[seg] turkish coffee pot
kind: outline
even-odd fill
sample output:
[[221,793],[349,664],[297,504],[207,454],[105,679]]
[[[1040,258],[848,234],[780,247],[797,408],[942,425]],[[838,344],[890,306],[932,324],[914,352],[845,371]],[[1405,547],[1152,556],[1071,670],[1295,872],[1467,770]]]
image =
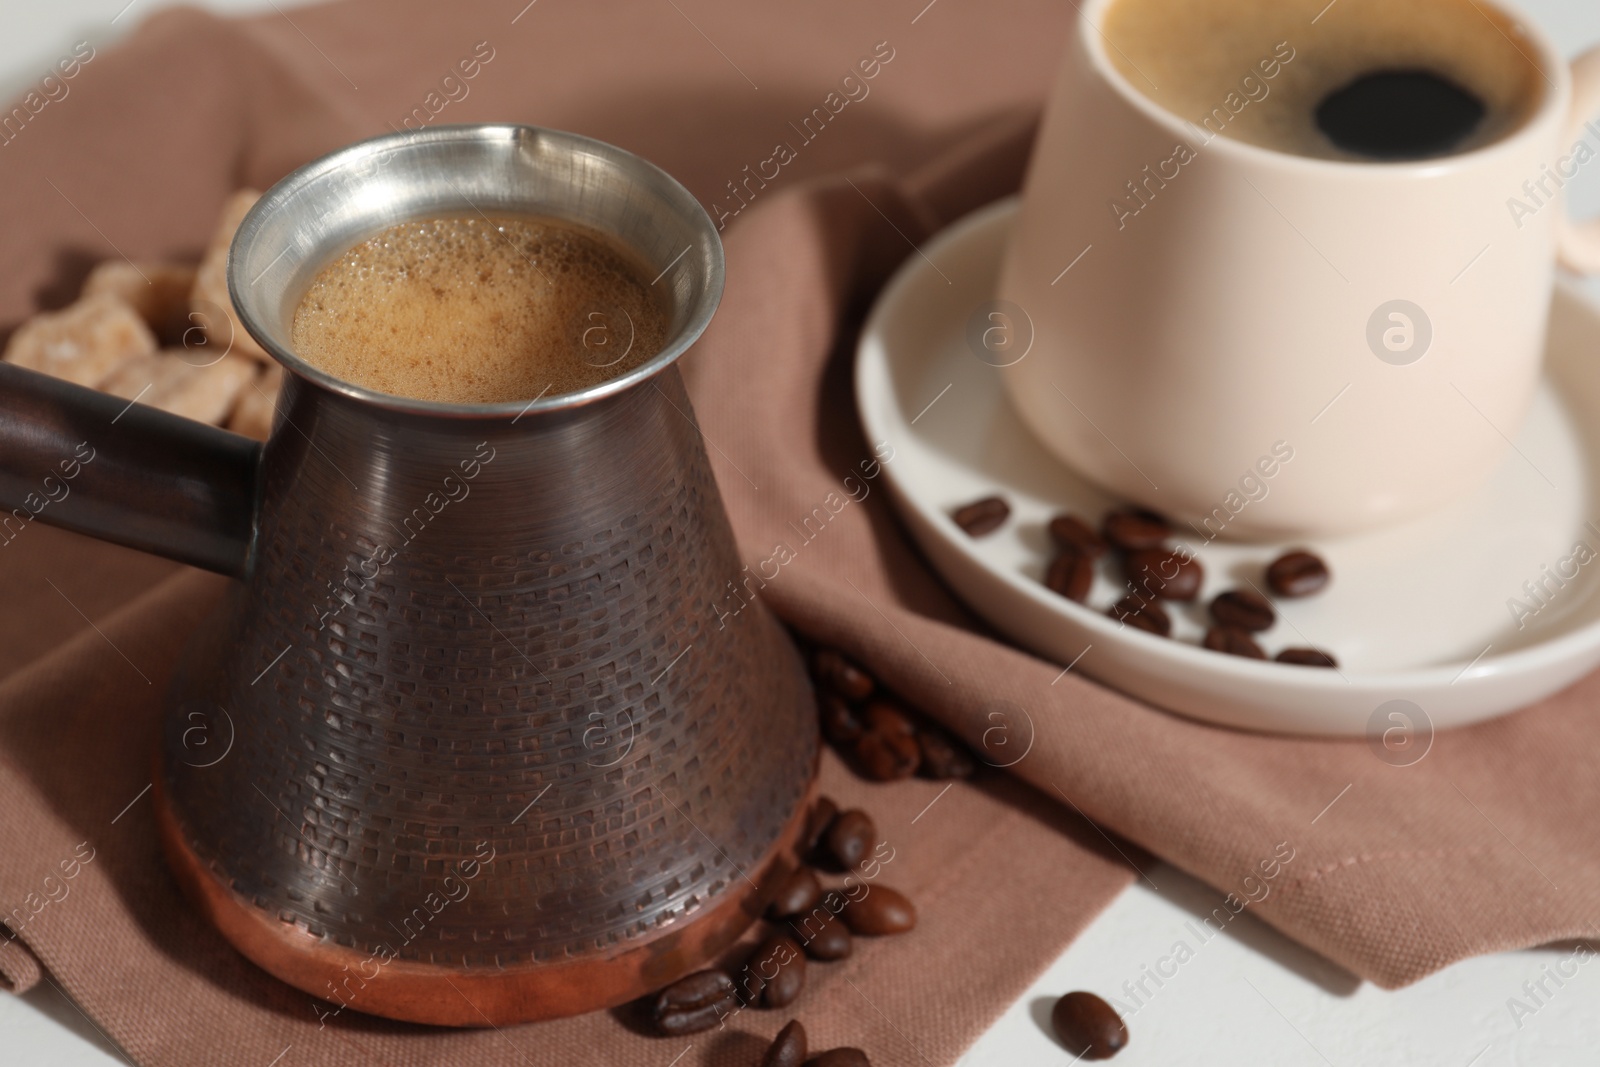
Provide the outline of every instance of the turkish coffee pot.
[[[324,1002],[320,1012],[352,1010],[431,1024],[484,1026],[571,1015],[622,1003],[698,969],[748,927],[792,858],[819,754],[813,696],[793,645],[761,603],[723,620],[716,609],[742,564],[676,362],[706,328],[721,294],[725,262],[713,223],[684,187],[647,161],[592,139],[526,126],[434,127],[360,142],[299,169],[265,193],[243,221],[229,253],[229,290],[244,328],[287,370],[271,435],[265,444],[14,367],[0,364],[0,504],[13,509],[83,441],[94,450],[67,497],[40,513],[41,520],[218,572],[235,580],[187,645],[176,673],[158,755],[157,812],[163,847],[179,882],[232,945],[264,969]],[[515,403],[449,404],[385,395],[332,377],[295,356],[289,330],[299,299],[322,266],[356,243],[409,219],[499,213],[546,216],[594,228],[640,255],[670,294],[670,342],[646,363],[592,388]]]

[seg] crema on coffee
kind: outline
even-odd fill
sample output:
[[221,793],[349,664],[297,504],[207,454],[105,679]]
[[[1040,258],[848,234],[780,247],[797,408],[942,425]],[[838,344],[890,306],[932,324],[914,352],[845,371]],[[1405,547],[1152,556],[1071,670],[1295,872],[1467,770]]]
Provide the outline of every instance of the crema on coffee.
[[293,349],[303,360],[344,381],[393,395],[449,403],[509,402],[576,391],[604,382],[640,365],[664,347],[671,324],[668,295],[654,285],[645,263],[598,232],[567,222],[526,216],[435,218],[396,225],[354,246],[321,270],[297,306],[291,334]]
[[1218,135],[1293,154],[1332,159],[1404,160],[1463,152],[1492,143],[1519,128],[1542,101],[1547,79],[1531,58],[1540,52],[1519,28],[1492,7],[1467,0],[1161,0],[1113,0],[1100,24],[1107,59],[1134,88],[1190,124],[1203,140]]

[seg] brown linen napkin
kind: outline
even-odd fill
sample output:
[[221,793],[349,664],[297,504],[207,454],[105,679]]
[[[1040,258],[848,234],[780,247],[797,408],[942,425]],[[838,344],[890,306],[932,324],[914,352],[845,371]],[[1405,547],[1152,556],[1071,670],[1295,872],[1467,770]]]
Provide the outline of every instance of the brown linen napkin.
[[[439,108],[434,121],[531,121],[601,136],[662,163],[728,223],[729,284],[721,312],[684,367],[745,557],[755,565],[874,451],[858,432],[848,387],[850,330],[888,270],[940,224],[1017,185],[1028,116],[1049,82],[1074,10],[1048,3],[863,5],[828,0],[780,13],[722,0],[629,8],[625,21],[589,5],[352,1],[234,24],[183,11],[154,18],[127,46],[98,55],[61,100],[0,149],[0,223],[14,253],[0,274],[0,322],[65,297],[89,260],[198,250],[225,194],[240,183],[264,186],[315,153]],[[1031,748],[1014,770],[1039,791],[1005,780],[944,795],[925,783],[869,788],[828,767],[828,788],[877,812],[889,838],[909,842],[891,883],[919,898],[924,924],[909,938],[872,944],[850,964],[817,968],[798,1011],[824,1042],[861,1041],[880,1063],[947,1063],[1130,877],[1074,819],[1073,807],[1236,896],[1270,922],[1369,979],[1396,986],[1468,954],[1595,933],[1600,866],[1585,831],[1600,803],[1600,778],[1585,755],[1600,729],[1586,713],[1594,679],[1518,716],[1441,737],[1420,765],[1390,768],[1361,744],[1252,738],[1163,715],[996,642],[955,603],[906,542],[877,483],[809,540],[760,594],[797,628],[842,646],[993,756],[996,740]],[[290,1045],[283,1062],[557,1062],[664,1063],[663,1044],[631,1036],[605,1016],[482,1034],[445,1033],[346,1015],[319,1032],[308,1000],[252,969],[186,913],[157,861],[143,786],[159,693],[182,630],[196,621],[217,580],[186,575],[98,624],[0,686],[0,905],[22,905],[81,843],[96,849],[63,898],[25,921],[21,938],[97,1021],[142,1063],[264,1063]],[[16,616],[30,617],[55,592],[18,585],[25,573],[64,573],[96,555],[41,528],[0,553],[0,579]],[[892,52],[863,96],[831,114],[842,75],[883,41]],[[754,1039],[718,1035],[698,1040],[684,1063],[749,1062]],[[480,41],[495,51],[463,96],[440,79]],[[779,141],[794,142],[795,158],[767,183],[751,179]],[[1000,700],[1027,713],[997,737],[989,714]],[[12,943],[0,963],[13,984],[32,976]],[[787,1014],[761,1013],[738,1022],[770,1034]]]

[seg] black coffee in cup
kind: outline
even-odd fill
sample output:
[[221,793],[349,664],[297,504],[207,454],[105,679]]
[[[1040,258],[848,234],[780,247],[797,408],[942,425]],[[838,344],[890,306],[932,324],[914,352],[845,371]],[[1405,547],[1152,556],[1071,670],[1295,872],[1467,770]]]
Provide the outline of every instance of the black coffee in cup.
[[1394,161],[1456,154],[1492,143],[1520,128],[1541,102],[1548,82],[1530,58],[1541,50],[1496,9],[1465,0],[1142,0],[1112,0],[1101,22],[1107,59],[1135,89],[1189,124],[1191,149],[1218,135],[1297,155],[1332,159]]
[[1448,154],[1468,140],[1487,115],[1486,105],[1476,95],[1444,77],[1424,69],[1376,71],[1362,76],[1326,96],[1315,112],[1317,126],[1334,146],[1349,153],[1385,160],[1416,159]]

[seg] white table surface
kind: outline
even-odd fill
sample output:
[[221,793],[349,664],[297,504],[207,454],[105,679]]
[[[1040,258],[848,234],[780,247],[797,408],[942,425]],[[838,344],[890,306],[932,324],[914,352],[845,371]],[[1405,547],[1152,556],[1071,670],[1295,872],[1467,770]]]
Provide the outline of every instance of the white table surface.
[[[1049,1036],[1049,1008],[1058,995],[1078,988],[1129,1001],[1121,990],[1183,939],[1197,950],[1130,1018],[1131,1044],[1115,1061],[1122,1066],[1236,1067],[1243,1063],[1340,1067],[1561,1067],[1600,1064],[1600,967],[1582,967],[1534,1015],[1515,1019],[1507,1002],[1570,950],[1549,948],[1474,958],[1397,992],[1377,989],[1293,943],[1245,912],[1210,942],[1200,945],[1188,928],[1220,903],[1222,895],[1172,867],[1157,864],[1138,880],[1079,937],[961,1060],[962,1067],[1068,1064],[1071,1060]],[[0,96],[19,91],[77,40],[109,43],[155,10],[178,0],[12,0],[0,15]],[[0,1062],[8,1067],[97,1067],[128,1062],[68,998],[47,982],[23,997],[0,996]],[[1523,0],[1522,5],[1570,55],[1600,40],[1600,4],[1592,0]],[[187,0],[220,13],[292,10],[300,0]],[[1600,214],[1600,172],[1585,170],[1568,190],[1576,211]],[[1588,283],[1588,291],[1600,301],[1599,280]]]

